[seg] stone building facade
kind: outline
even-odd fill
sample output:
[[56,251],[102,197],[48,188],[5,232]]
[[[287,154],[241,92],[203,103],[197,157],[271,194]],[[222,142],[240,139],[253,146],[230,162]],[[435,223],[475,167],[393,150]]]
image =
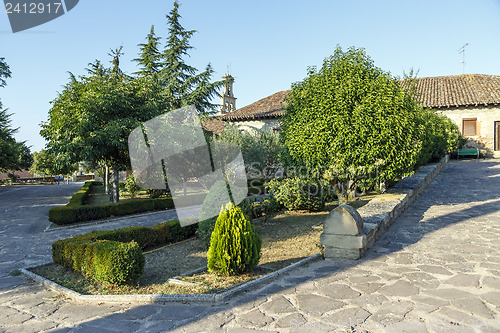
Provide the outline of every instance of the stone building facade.
[[463,136],[469,139],[465,147],[478,147],[489,155],[500,156],[500,75],[465,74],[462,75],[419,78],[415,80],[417,95],[424,107],[434,109],[451,119],[459,128]]

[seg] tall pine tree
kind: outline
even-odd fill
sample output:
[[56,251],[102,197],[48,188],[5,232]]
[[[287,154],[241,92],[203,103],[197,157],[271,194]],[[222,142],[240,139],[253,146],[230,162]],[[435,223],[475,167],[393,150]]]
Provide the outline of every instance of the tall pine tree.
[[160,71],[161,66],[159,62],[161,57],[161,53],[159,50],[159,41],[162,37],[156,37],[154,29],[154,25],[152,25],[150,32],[146,37],[147,43],[139,44],[140,49],[140,53],[138,58],[134,59],[140,66],[140,70],[134,73],[140,76],[144,76],[156,73]]
[[157,82],[161,88],[162,101],[167,110],[173,110],[185,106],[194,104],[199,113],[209,113],[215,109],[216,105],[211,103],[212,98],[219,96],[217,92],[222,85],[223,81],[211,82],[211,78],[214,72],[209,63],[203,72],[199,72],[195,67],[189,65],[184,61],[184,57],[189,56],[189,51],[193,47],[188,43],[196,30],[187,30],[180,24],[179,3],[175,0],[173,9],[166,15],[168,28],[168,36],[165,40],[164,50],[159,53],[160,39],[155,34],[153,25],[146,38],[148,43],[139,44],[140,50],[139,56],[136,60],[140,66],[140,70],[136,73],[140,76],[146,76],[150,74],[158,73]]

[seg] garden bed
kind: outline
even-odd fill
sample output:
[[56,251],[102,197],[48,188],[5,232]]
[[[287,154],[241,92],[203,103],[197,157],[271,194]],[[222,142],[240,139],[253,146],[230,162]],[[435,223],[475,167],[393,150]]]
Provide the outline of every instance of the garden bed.
[[[200,267],[206,267],[207,260],[206,256],[207,252],[200,239],[193,238],[144,253],[146,257],[145,271],[138,284],[119,286],[101,284],[86,278],[79,273],[56,264],[52,264],[41,266],[31,269],[32,272],[58,284],[84,295],[141,295],[162,294],[166,295],[179,294],[215,294],[224,292],[241,284],[261,277],[291,265],[316,254],[320,253],[319,236],[322,229],[314,227],[322,224],[328,214],[337,205],[329,204],[320,212],[288,211],[280,213],[272,218],[267,219],[262,218],[254,220],[254,226],[263,241],[259,266],[252,272],[234,277],[226,277],[210,274],[205,271],[200,271]],[[360,208],[373,196],[368,196],[351,204]],[[185,274],[192,271],[197,273]]]

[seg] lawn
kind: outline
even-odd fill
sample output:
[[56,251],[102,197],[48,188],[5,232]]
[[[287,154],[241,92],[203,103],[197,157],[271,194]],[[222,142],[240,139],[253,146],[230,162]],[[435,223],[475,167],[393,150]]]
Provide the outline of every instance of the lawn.
[[[65,268],[56,264],[36,268],[32,271],[59,284],[84,294],[146,294],[217,293],[241,283],[260,277],[268,273],[282,268],[320,252],[319,236],[322,230],[320,226],[336,204],[330,203],[322,210],[318,212],[294,211],[284,211],[271,218],[266,219],[260,218],[253,221],[256,230],[263,240],[259,267],[253,272],[233,277],[224,277],[201,272],[178,278],[186,283],[182,285],[171,283],[169,279],[202,267],[206,267],[207,261],[207,251],[200,239],[194,238],[150,251],[145,253],[146,259],[145,271],[138,284],[121,286],[104,285],[85,278],[79,273]],[[358,209],[368,202],[375,195],[368,195],[350,204]]]

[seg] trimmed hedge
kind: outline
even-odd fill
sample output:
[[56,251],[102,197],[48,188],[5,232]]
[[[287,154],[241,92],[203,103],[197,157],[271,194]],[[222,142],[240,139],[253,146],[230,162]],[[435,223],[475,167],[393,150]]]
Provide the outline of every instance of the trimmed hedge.
[[102,283],[117,284],[123,284],[137,281],[144,272],[145,260],[144,254],[138,245],[134,241],[127,243],[108,241],[97,241],[89,244],[86,248],[81,270],[84,275]]
[[196,223],[181,228],[179,221],[174,220],[158,224],[151,227],[130,227],[113,230],[96,231],[66,239],[59,240],[52,244],[52,254],[54,262],[77,271],[99,282],[115,284],[123,284],[137,281],[143,272],[144,268],[144,256],[141,250],[169,243],[174,243],[194,236],[197,228]]
[[104,205],[84,205],[93,186],[101,183],[88,180],[80,190],[75,193],[68,204],[63,207],[56,207],[49,210],[49,220],[55,224],[62,225],[107,218],[107,217],[120,216],[156,210],[160,210],[174,208],[174,204],[172,198],[142,199],[132,199]]
[[96,185],[94,181],[89,181],[85,182],[82,188],[74,194],[67,205],[68,206],[84,205],[93,186]]

